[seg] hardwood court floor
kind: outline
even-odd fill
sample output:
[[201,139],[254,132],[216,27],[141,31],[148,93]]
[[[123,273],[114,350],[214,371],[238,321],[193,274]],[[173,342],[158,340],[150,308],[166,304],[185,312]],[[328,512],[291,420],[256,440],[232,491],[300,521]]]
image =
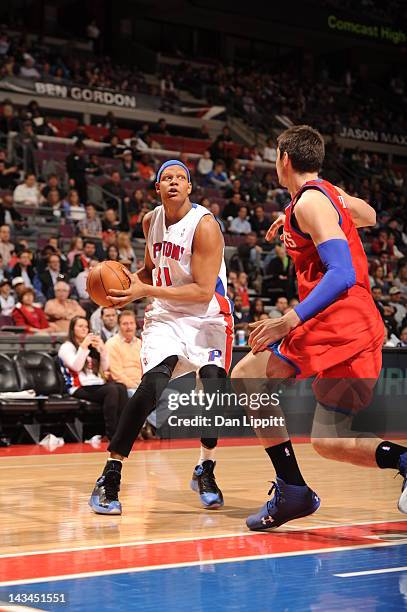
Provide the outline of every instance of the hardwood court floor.
[[[2,510],[0,529],[0,555],[29,552],[144,542],[246,534],[245,517],[265,502],[270,481],[274,478],[272,467],[263,450],[258,445],[236,446],[222,446],[218,449],[216,475],[225,497],[225,506],[218,510],[208,511],[200,507],[198,496],[189,490],[189,480],[198,455],[197,442],[193,441],[190,448],[161,449],[143,450],[141,445],[125,463],[121,499],[124,510],[123,516],[97,516],[90,511],[87,502],[95,480],[104,465],[105,454],[100,452],[22,456],[8,456],[0,451],[0,502]],[[314,528],[391,521],[402,521],[407,518],[397,511],[397,500],[400,493],[401,477],[394,478],[395,471],[363,468],[326,460],[318,456],[309,444],[296,444],[296,452],[305,478],[322,498],[321,509],[311,517],[284,525],[284,532]]]

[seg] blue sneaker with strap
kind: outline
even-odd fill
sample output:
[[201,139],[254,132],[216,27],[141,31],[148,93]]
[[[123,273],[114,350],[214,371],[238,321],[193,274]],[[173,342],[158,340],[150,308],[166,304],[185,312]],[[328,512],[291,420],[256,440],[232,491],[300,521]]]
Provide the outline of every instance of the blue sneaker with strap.
[[122,507],[118,497],[118,493],[120,489],[121,473],[121,468],[122,464],[118,461],[108,461],[105,467],[102,475],[97,481],[88,503],[92,510],[97,514],[118,515],[122,515]]
[[307,516],[315,512],[320,507],[320,500],[316,493],[307,486],[300,486],[288,484],[278,477],[267,494],[270,495],[274,492],[273,497],[268,501],[264,505],[257,513],[250,516],[246,519],[246,524],[250,530],[257,531],[266,531],[270,529],[274,529],[289,521]]
[[407,451],[400,456],[399,467],[399,472],[404,478],[403,482],[401,495],[399,499],[398,505],[398,509],[403,513],[407,514]]
[[207,460],[195,467],[190,485],[192,490],[199,493],[202,504],[205,508],[212,509],[217,509],[224,505],[223,495],[216,482],[214,471],[216,464],[217,463],[211,460]]

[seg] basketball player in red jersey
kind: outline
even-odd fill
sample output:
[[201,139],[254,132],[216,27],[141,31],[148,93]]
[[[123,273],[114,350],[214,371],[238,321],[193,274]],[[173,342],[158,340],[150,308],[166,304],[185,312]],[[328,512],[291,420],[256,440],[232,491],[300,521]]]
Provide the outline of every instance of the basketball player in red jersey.
[[[324,157],[324,142],[320,134],[310,126],[289,127],[278,139],[276,168],[280,184],[288,189],[292,199],[283,216],[270,227],[267,237],[270,241],[282,224],[285,246],[295,265],[300,303],[279,319],[263,320],[252,324],[249,340],[252,352],[239,362],[231,374],[236,382],[264,377],[280,379],[316,377],[312,385],[317,402],[311,438],[314,448],[324,457],[363,466],[397,469],[405,479],[398,505],[401,511],[407,513],[407,448],[388,441],[382,441],[371,434],[356,437],[351,428],[354,412],[368,405],[381,368],[384,325],[370,293],[367,259],[356,228],[376,225],[376,212],[364,201],[349,195],[318,176]],[[277,432],[256,431],[275,468],[277,477],[273,487],[274,495],[257,513],[248,517],[246,523],[251,530],[265,530],[277,527],[290,520],[309,515],[318,509],[320,500],[303,479],[285,428]]]

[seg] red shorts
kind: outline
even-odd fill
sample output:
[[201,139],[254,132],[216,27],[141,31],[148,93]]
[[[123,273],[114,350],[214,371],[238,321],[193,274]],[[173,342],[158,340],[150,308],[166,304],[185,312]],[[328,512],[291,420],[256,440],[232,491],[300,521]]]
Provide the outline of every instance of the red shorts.
[[[295,369],[297,378],[307,378],[316,376],[313,386],[317,399],[326,405],[335,406],[352,409],[368,405],[373,388],[380,374],[382,362],[382,348],[384,333],[384,326],[379,312],[370,295],[362,287],[354,287],[352,291],[335,302],[318,314],[293,330],[279,343],[269,347],[275,354],[292,365]],[[348,381],[345,385],[344,378]]]

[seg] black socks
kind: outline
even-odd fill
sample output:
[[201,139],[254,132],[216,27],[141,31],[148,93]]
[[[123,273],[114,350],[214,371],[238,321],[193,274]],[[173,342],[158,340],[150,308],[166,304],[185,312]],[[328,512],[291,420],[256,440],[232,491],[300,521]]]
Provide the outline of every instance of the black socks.
[[407,448],[392,442],[386,441],[382,441],[379,445],[376,450],[376,461],[378,466],[383,469],[387,468],[398,469],[399,467],[400,456],[407,452]]
[[104,468],[103,473],[104,474],[108,471],[115,471],[121,473],[122,467],[122,461],[114,459],[108,459]]
[[275,469],[277,476],[282,479],[285,483],[300,486],[305,486],[306,484],[303,478],[298,465],[292,445],[291,441],[288,441],[265,449],[271,460]]

